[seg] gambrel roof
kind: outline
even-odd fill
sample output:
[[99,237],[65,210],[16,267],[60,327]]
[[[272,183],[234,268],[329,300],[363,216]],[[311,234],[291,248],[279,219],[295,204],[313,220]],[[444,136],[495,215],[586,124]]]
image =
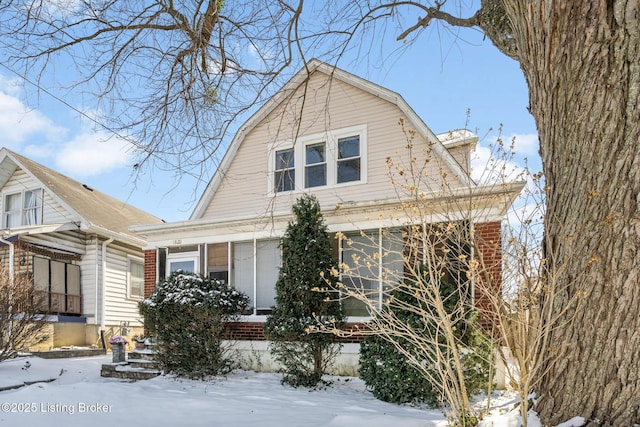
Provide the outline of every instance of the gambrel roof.
[[201,219],[222,182],[246,136],[272,112],[280,105],[314,73],[318,72],[357,88],[394,105],[404,114],[408,121],[408,125],[413,128],[430,143],[433,151],[450,169],[463,187],[472,187],[476,185],[470,177],[438,138],[399,94],[388,89],[323,62],[313,59],[292,78],[267,102],[260,108],[240,127],[215,173],[202,195],[189,220]]
[[129,227],[136,224],[158,224],[165,221],[155,216],[81,183],[17,153],[3,147],[0,151],[0,188],[4,187],[16,170],[20,169],[41,185],[45,192],[68,211],[72,216],[77,218],[79,229],[107,236],[113,236],[136,241],[141,237],[129,231]]

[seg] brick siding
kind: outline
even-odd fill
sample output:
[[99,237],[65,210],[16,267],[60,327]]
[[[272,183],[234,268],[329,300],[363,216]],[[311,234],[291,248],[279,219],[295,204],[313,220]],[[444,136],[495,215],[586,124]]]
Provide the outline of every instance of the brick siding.
[[475,304],[479,314],[479,319],[480,323],[486,330],[491,331],[496,317],[488,296],[487,290],[495,295],[501,295],[502,289],[502,231],[501,222],[494,222],[474,224],[476,244],[478,253],[476,255],[484,269],[482,276],[488,278],[488,283],[481,283],[476,286],[475,293]]
[[[231,322],[227,324],[227,331],[229,339],[247,341],[262,341],[266,340],[264,329],[264,323],[260,322]],[[359,332],[367,328],[366,324],[360,323],[348,323],[343,328],[343,330],[350,333],[350,336],[343,337],[336,340],[345,343],[356,343],[362,341],[365,335]]]
[[144,250],[144,293],[145,297],[149,297],[155,288],[156,282],[156,250]]

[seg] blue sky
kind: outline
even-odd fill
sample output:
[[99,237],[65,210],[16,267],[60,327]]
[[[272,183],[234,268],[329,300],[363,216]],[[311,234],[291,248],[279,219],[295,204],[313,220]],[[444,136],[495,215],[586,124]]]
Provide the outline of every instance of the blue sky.
[[[445,33],[437,27],[424,32],[410,47],[389,39],[380,50],[373,50],[359,61],[345,60],[337,65],[350,72],[399,93],[436,134],[465,127],[479,134],[482,141],[478,151],[480,159],[488,156],[487,145],[495,140],[501,123],[503,139],[516,138],[515,148],[520,162],[525,156],[536,171],[540,168],[537,156],[537,138],[534,120],[527,111],[528,97],[526,84],[518,64],[502,54],[477,31],[466,29],[455,34]],[[0,144],[58,171],[171,222],[187,219],[201,194],[214,167],[210,165],[207,176],[201,181],[189,176],[179,176],[172,170],[146,169],[134,180],[132,174],[134,159],[128,151],[129,144],[105,130],[96,130],[95,124],[61,101],[44,93],[35,96],[35,88],[7,69],[0,67]],[[82,111],[82,100],[65,97],[65,102]],[[391,52],[399,47],[404,49],[398,55]]]

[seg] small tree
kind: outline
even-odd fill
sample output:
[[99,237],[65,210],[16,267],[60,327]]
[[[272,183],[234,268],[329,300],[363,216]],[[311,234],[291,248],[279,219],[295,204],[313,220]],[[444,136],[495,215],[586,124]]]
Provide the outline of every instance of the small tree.
[[275,358],[283,367],[283,381],[294,386],[311,386],[317,384],[341,347],[331,335],[310,333],[318,324],[339,328],[343,322],[343,315],[339,300],[333,290],[336,280],[337,263],[332,254],[331,242],[316,197],[304,194],[293,206],[295,219],[288,224],[281,245],[283,251],[282,265],[276,287],[276,304],[265,325],[265,330],[271,342],[270,349]]
[[47,324],[41,310],[42,295],[35,291],[32,283],[27,276],[19,276],[11,277],[5,266],[0,266],[0,361],[13,357],[21,350],[25,350],[30,346],[39,344],[46,341],[48,337],[44,330]]
[[225,331],[225,322],[232,321],[247,307],[249,298],[244,294],[203,276],[178,272],[173,273],[166,281],[159,284],[151,296],[140,303],[139,307],[144,319],[145,329],[159,339],[158,351],[156,359],[165,372],[171,372],[191,378],[199,378],[228,372],[231,367],[231,362],[222,344]]

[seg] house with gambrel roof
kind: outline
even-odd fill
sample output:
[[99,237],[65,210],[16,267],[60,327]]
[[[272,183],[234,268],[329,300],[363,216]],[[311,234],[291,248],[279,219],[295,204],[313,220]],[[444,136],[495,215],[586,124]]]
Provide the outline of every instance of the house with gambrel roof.
[[6,148],[0,151],[0,181],[2,220],[0,228],[0,257],[11,275],[26,275],[43,299],[41,310],[50,322],[50,339],[44,347],[104,345],[105,336],[143,330],[137,305],[144,295],[144,261],[142,247],[147,244],[143,237],[128,230],[134,224],[161,224],[161,219],[70,178]]
[[[251,308],[236,327],[238,340],[263,340],[262,325],[274,302],[275,289],[281,258],[279,241],[291,216],[291,207],[302,193],[313,193],[319,201],[329,230],[356,242],[363,232],[380,245],[365,250],[382,253],[385,244],[383,230],[399,230],[408,219],[398,213],[403,202],[389,177],[389,160],[409,163],[414,155],[426,159],[430,166],[422,171],[424,180],[435,184],[421,192],[434,222],[440,221],[452,199],[474,197],[476,237],[499,244],[502,222],[508,208],[522,189],[522,183],[495,185],[479,185],[470,178],[470,154],[477,142],[477,136],[465,130],[436,135],[397,93],[322,62],[314,60],[299,72],[246,122],[241,126],[189,219],[182,222],[136,226],[131,229],[148,239],[145,249],[145,292],[150,293],[157,282],[178,269],[204,274],[223,281],[251,296]],[[344,301],[350,323],[366,321],[368,315],[361,306]],[[383,277],[368,277],[365,285],[372,295],[382,294]],[[335,253],[342,263],[349,264],[353,254],[336,239]],[[493,274],[500,276],[500,255],[492,253]],[[407,153],[408,137],[414,150],[413,154]],[[384,262],[398,262],[388,258]],[[380,265],[380,276],[385,267]]]

